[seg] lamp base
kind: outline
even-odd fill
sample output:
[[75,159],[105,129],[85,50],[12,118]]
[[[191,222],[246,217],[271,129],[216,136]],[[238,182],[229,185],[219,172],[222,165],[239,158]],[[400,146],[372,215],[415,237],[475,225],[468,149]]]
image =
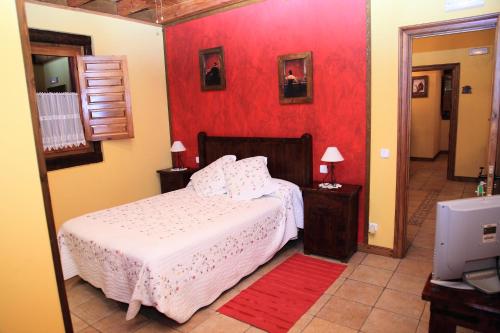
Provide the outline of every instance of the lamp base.
[[337,183],[332,184],[330,183],[321,183],[317,186],[320,188],[327,189],[337,189],[342,187],[342,185]]
[[188,169],[184,167],[182,168],[173,168],[169,170],[172,171],[177,171],[175,172],[180,171],[184,171]]

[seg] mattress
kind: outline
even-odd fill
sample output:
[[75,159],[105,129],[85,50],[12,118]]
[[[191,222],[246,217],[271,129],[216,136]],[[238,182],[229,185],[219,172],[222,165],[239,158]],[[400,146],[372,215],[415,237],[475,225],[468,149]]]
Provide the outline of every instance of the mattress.
[[127,319],[134,318],[142,305],[153,306],[159,311],[180,323],[187,321],[196,310],[211,303],[224,291],[232,287],[242,278],[270,259],[287,241],[297,236],[297,227],[303,223],[303,209],[300,191],[297,186],[285,181],[275,180],[279,185],[278,191],[271,195],[248,201],[234,201],[226,196],[204,197],[198,196],[192,187],[160,195],[75,218],[63,224],[58,233],[58,238],[64,275],[65,279],[78,275],[96,287],[101,288],[106,297],[129,304]]

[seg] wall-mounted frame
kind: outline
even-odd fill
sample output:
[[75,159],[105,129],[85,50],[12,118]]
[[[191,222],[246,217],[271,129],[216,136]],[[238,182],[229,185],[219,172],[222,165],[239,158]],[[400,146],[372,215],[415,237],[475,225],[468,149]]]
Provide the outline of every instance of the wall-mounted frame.
[[412,77],[412,98],[418,98],[427,97],[428,95],[428,76],[426,75],[424,76],[416,76]]
[[312,52],[308,52],[284,55],[278,56],[279,97],[280,104],[312,103]]
[[201,86],[202,91],[217,90],[224,90],[226,87],[225,70],[224,57],[223,46],[207,49],[203,49],[199,51],[200,76],[200,80]]

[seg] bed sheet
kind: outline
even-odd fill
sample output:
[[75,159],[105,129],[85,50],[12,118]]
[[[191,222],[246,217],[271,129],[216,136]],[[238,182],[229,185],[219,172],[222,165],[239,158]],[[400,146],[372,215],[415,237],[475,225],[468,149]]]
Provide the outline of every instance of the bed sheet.
[[101,288],[107,297],[129,304],[127,319],[133,318],[143,305],[154,306],[159,311],[180,323],[187,321],[196,310],[213,302],[221,293],[234,285],[242,278],[270,259],[287,241],[297,236],[297,225],[303,217],[303,212],[297,196],[298,187],[287,182],[278,181],[279,189],[272,195],[249,201],[234,201],[225,196],[205,198],[198,196],[192,187],[168,193],[78,217],[63,224],[58,235],[63,270],[65,279],[78,275],[96,287]]

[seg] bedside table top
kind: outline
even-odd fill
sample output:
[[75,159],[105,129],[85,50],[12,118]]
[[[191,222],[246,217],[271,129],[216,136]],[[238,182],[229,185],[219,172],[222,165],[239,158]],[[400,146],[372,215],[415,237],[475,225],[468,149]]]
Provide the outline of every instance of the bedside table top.
[[358,185],[348,184],[341,183],[342,187],[338,189],[329,189],[319,188],[319,184],[323,182],[319,182],[315,181],[312,187],[306,187],[300,188],[303,190],[301,191],[310,192],[315,192],[334,193],[338,195],[350,196],[360,191],[362,186]]
[[197,171],[197,169],[188,168],[184,170],[172,170],[172,168],[169,168],[165,169],[157,170],[157,173],[180,173],[178,174],[187,173],[193,173]]

